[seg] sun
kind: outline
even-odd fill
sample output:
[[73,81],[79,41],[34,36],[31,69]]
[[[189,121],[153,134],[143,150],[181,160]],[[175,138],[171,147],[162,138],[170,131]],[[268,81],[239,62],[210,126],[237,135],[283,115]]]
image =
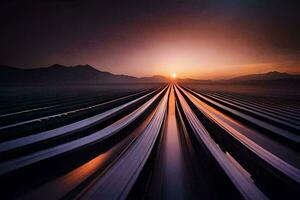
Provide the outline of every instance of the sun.
[[176,79],[177,76],[175,72],[174,71],[171,75],[172,78],[175,79]]

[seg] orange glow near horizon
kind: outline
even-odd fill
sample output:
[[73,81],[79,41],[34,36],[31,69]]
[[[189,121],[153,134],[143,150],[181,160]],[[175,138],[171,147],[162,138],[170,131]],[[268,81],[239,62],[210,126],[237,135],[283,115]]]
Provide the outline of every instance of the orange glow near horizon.
[[[91,63],[94,66],[98,66],[102,70],[111,72],[117,74],[125,74],[140,77],[159,75],[170,77],[170,72],[175,72],[180,75],[180,78],[188,78],[208,80],[209,79],[224,79],[242,75],[264,73],[272,71],[277,71],[291,73],[300,73],[300,62],[298,58],[283,51],[277,50],[265,45],[254,38],[249,38],[249,31],[244,31],[240,32],[237,26],[230,29],[221,21],[215,24],[211,24],[204,21],[201,25],[190,19],[188,20],[183,20],[184,24],[178,24],[178,21],[170,21],[160,24],[150,24],[140,33],[140,26],[129,28],[134,32],[125,45],[111,46],[104,52],[107,56],[100,60],[96,55],[95,64]],[[138,31],[139,33],[138,37],[134,34]],[[131,46],[135,48],[127,48]]]
[[173,65],[169,68],[167,64],[166,67],[157,69],[153,67],[152,75],[162,75],[174,79],[172,72],[170,75],[170,71],[176,71],[175,79],[178,78],[179,73],[181,78],[188,78],[206,80],[211,80],[226,79],[244,75],[265,73],[269,72],[274,71],[284,72],[294,74],[300,74],[299,68],[300,64],[296,62],[280,62],[278,63],[266,62],[264,63],[243,64],[237,65],[209,65],[189,66],[181,65],[183,66],[177,65]]
[[110,72],[119,74],[120,73],[141,77],[159,75],[170,77],[170,72],[176,72],[182,78],[205,79],[203,80],[214,79],[224,79],[242,75],[264,73],[272,71],[277,71],[291,73],[299,72],[299,63],[288,57],[281,57],[270,55],[268,55],[269,59],[259,60],[251,57],[257,57],[253,50],[248,50],[246,45],[238,44],[232,48],[225,46],[214,44],[206,44],[202,41],[166,41],[162,39],[152,43],[152,45],[148,44],[133,52],[127,52],[122,59],[122,63],[118,63],[117,66],[125,66],[123,67],[109,68]]

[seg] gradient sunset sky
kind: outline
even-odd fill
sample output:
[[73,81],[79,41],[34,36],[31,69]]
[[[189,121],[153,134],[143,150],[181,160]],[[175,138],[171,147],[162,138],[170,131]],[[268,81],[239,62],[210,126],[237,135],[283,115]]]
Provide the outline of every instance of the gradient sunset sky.
[[275,70],[285,72],[300,73],[300,5],[297,1],[233,0],[147,0],[125,1],[104,0],[100,1],[66,0],[25,1],[15,0],[1,3],[0,8],[1,15],[0,50],[0,64],[26,68],[44,67],[56,63],[67,65],[89,64],[100,70],[107,71],[118,74],[125,74],[137,76],[168,75],[175,71],[179,77],[185,77],[205,79],[216,79],[254,73],[261,73]]

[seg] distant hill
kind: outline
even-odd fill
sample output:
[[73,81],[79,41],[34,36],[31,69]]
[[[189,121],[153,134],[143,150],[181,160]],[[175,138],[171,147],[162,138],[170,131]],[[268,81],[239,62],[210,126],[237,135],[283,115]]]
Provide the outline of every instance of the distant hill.
[[[2,65],[0,65],[0,85],[83,85],[90,84],[133,83],[164,83],[169,82],[169,79],[163,76],[156,75],[156,76],[138,78],[133,76],[123,75],[118,75],[107,72],[100,71],[89,65],[64,66],[64,65],[55,64],[48,67],[31,69],[23,69]],[[269,73],[259,74],[255,74],[236,77],[228,80],[220,81],[189,79],[181,79],[179,78],[175,81],[182,83],[202,84],[225,83],[255,82],[270,81],[279,81],[300,80],[300,75],[293,75],[274,71]]]
[[214,82],[211,80],[202,80],[187,78],[185,79],[177,79],[176,81],[180,83],[186,83],[191,84],[189,83],[194,84],[208,84]]
[[140,82],[147,82],[145,83],[150,82],[164,82],[162,83],[166,82],[170,82],[169,81],[166,77],[158,75],[155,75],[150,77],[146,77],[138,78],[139,83]]
[[126,83],[135,83],[166,82],[169,80],[165,77],[159,76],[147,77],[139,78],[131,76],[125,75],[117,75],[107,72],[100,71],[96,69],[89,65],[66,66],[55,64],[45,68],[25,69],[16,68],[8,66],[0,65],[0,85],[34,85],[38,84],[47,85],[81,84],[91,84]]
[[259,74],[254,74],[242,76],[237,77],[227,80],[232,82],[249,81],[266,81],[283,80],[289,80],[293,79],[294,80],[299,79],[300,81],[300,75],[294,75],[286,73],[276,72],[278,71],[273,71],[271,72]]

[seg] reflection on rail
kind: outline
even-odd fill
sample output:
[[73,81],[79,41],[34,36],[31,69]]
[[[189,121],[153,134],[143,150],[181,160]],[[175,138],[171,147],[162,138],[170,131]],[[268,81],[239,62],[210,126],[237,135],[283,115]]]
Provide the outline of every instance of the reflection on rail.
[[201,198],[260,199],[297,197],[300,192],[300,160],[299,156],[300,130],[299,110],[286,106],[278,106],[274,103],[262,102],[236,95],[216,92],[198,92],[174,83],[168,85],[125,94],[99,101],[96,97],[79,98],[72,103],[67,97],[59,104],[49,102],[36,106],[23,104],[13,112],[1,113],[0,118],[4,120],[0,125],[0,196],[4,199],[20,198],[27,199],[59,199],[63,198],[102,199],[119,199],[134,198],[155,199],[160,198],[197,199]]

